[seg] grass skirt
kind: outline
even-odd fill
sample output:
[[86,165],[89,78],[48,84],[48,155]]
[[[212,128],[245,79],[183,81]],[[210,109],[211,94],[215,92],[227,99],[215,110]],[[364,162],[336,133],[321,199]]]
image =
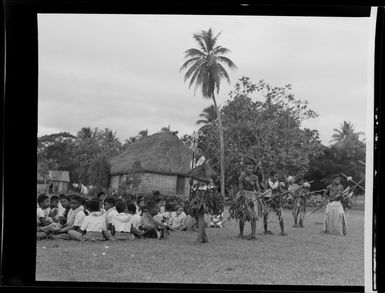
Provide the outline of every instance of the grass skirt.
[[347,233],[347,223],[346,218],[343,207],[340,201],[334,201],[329,203],[326,207],[325,215],[324,230],[325,233],[336,235],[346,235]]
[[257,199],[257,193],[254,191],[243,191],[237,193],[234,200],[229,209],[230,214],[230,218],[233,218],[237,220],[246,221],[251,221],[258,220],[258,218],[263,216],[266,211],[266,206],[262,199]]

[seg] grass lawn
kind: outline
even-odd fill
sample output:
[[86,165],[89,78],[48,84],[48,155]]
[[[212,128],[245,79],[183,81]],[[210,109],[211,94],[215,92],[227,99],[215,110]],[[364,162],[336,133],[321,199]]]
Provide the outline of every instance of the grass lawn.
[[[348,233],[346,237],[321,234],[325,209],[305,218],[305,229],[292,228],[293,220],[290,211],[285,211],[284,216],[288,237],[279,236],[279,227],[275,214],[270,217],[269,228],[275,235],[263,235],[260,220],[257,227],[258,241],[238,239],[238,225],[235,221],[225,222],[224,229],[212,228],[207,229],[209,240],[208,244],[195,245],[196,232],[173,232],[167,240],[146,239],[123,242],[80,243],[75,241],[53,240],[42,240],[37,242],[36,280],[41,281],[127,282],[190,283],[224,283],[300,285],[343,285],[364,286],[364,210],[350,210],[348,217]],[[250,224],[246,223],[245,234],[250,234]],[[309,212],[315,208],[308,208]]]

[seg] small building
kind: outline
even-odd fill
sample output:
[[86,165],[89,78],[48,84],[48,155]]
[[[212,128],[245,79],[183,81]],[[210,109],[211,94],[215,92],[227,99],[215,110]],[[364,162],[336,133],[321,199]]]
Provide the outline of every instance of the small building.
[[140,183],[137,189],[139,194],[149,195],[158,190],[163,195],[178,196],[185,199],[188,198],[190,188],[189,184],[191,164],[193,157],[193,152],[179,139],[175,133],[164,129],[162,132],[143,137],[133,143],[121,154],[111,160],[111,172],[110,189],[117,189],[122,182],[126,179],[133,165],[136,161],[140,162],[143,172]]
[[69,171],[58,171],[50,170],[49,172],[50,184],[52,184],[52,193],[64,193],[68,191],[68,187],[70,182]]
[[69,172],[67,171],[62,171],[50,170],[49,169],[48,174],[44,174],[41,170],[38,169],[37,176],[37,193],[64,193],[68,191],[68,187],[70,182]]

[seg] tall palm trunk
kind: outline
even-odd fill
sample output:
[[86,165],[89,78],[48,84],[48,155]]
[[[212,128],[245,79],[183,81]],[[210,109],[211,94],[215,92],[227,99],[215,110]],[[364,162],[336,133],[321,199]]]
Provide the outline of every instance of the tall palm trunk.
[[212,97],[213,101],[217,115],[218,122],[219,126],[220,148],[220,157],[221,177],[221,194],[224,198],[225,196],[225,176],[224,157],[224,138],[222,122],[218,107],[216,101],[214,93],[213,92]]

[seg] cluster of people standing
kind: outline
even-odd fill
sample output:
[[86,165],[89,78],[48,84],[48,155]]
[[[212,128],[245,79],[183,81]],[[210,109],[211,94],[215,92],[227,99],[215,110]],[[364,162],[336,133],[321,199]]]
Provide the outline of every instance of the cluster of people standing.
[[167,237],[171,231],[192,231],[196,229],[196,224],[195,219],[185,213],[183,207],[172,202],[166,202],[160,197],[153,201],[151,206],[145,203],[145,197],[140,197],[126,201],[112,196],[105,197],[104,193],[99,193],[97,198],[88,200],[78,195],[66,195],[62,194],[49,197],[45,194],[39,194],[37,201],[37,239],[60,239],[84,241],[111,240],[133,240],[137,238],[152,238],[161,239]]
[[[271,213],[276,214],[281,231],[280,236],[286,236],[283,215],[283,202],[289,200],[291,203],[294,221],[293,228],[303,228],[305,219],[307,199],[310,193],[310,183],[306,181],[300,176],[288,176],[285,181],[279,181],[280,175],[278,171],[272,171],[266,181],[260,183],[258,177],[253,172],[255,165],[251,162],[247,162],[245,168],[242,172],[239,178],[239,191],[236,196],[230,209],[230,215],[239,221],[239,237],[251,240],[256,238],[256,223],[259,218],[263,218],[263,222],[264,234],[273,234],[268,228],[268,219]],[[333,176],[333,182],[324,190],[323,195],[325,199],[326,206],[324,226],[322,232],[327,233],[345,235],[347,234],[347,223],[345,214],[346,208],[340,203],[344,198],[344,190],[341,184],[341,179],[339,175]],[[251,225],[251,234],[244,238],[244,225],[248,220]]]

